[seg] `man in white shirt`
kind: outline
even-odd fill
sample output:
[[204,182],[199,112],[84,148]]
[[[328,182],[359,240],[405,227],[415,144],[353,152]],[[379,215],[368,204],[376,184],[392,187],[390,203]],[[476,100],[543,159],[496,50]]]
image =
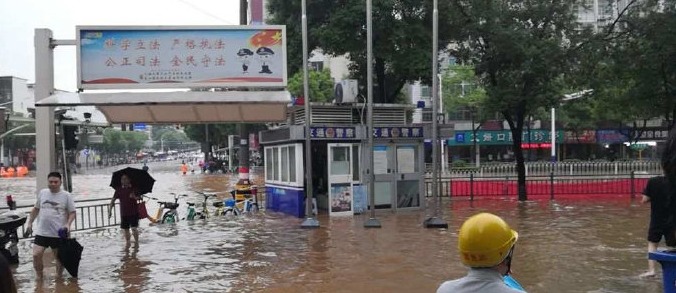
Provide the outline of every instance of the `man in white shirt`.
[[76,215],[75,205],[72,196],[66,191],[61,190],[62,178],[60,172],[52,172],[48,174],[48,189],[43,189],[38,193],[36,202],[31,212],[27,227],[27,231],[32,231],[32,225],[34,220],[39,216],[33,247],[33,265],[36,272],[37,279],[42,279],[43,275],[43,255],[47,247],[51,248],[55,256],[56,262],[56,271],[57,277],[62,277],[63,267],[56,256],[60,242],[59,229],[65,229],[65,235],[69,235],[71,224],[74,222]]

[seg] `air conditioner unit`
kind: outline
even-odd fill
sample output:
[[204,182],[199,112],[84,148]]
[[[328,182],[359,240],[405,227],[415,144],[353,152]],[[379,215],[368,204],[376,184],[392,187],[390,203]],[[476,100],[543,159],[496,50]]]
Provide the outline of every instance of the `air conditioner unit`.
[[335,85],[334,92],[334,99],[335,97],[334,103],[338,104],[349,103],[353,103],[356,101],[358,94],[358,81],[353,79],[340,80],[341,81]]

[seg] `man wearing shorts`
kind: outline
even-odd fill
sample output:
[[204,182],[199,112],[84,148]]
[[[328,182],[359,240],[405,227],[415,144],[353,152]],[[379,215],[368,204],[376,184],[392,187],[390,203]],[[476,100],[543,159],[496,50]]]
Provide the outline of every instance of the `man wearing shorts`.
[[130,246],[130,228],[131,228],[135,243],[135,246],[138,246],[138,229],[139,219],[137,198],[128,176],[123,174],[121,177],[121,185],[115,192],[109,207],[109,218],[112,217],[112,210],[118,198],[120,202],[121,229],[123,229],[126,242],[126,246]]
[[[59,236],[59,229],[66,229],[65,235],[69,234],[71,225],[75,219],[76,215],[75,205],[72,196],[67,191],[61,190],[62,178],[60,172],[52,172],[48,174],[48,188],[42,190],[38,193],[36,202],[31,212],[27,227],[27,231],[32,231],[32,225],[34,220],[39,216],[33,247],[33,265],[38,279],[42,279],[43,275],[43,257],[45,249],[50,247],[56,257],[60,241]],[[57,278],[62,276],[63,266],[55,256]]]
[[[670,206],[675,199],[671,199],[672,189],[669,182],[665,176],[654,177],[649,180],[643,193],[642,203],[650,202],[651,207],[650,218],[650,222],[648,232],[648,252],[653,252],[657,250],[659,242],[664,238],[667,246],[676,246],[676,235],[674,235],[674,221]],[[654,277],[656,270],[656,262],[653,260],[649,260],[649,270],[645,273],[640,277]]]

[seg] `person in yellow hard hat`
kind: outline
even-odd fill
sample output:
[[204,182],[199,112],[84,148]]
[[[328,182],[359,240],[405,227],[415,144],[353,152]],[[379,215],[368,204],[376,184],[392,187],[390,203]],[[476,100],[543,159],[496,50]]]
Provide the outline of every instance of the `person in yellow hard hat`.
[[488,213],[481,213],[471,217],[464,222],[460,229],[458,239],[458,248],[461,260],[470,270],[466,276],[462,278],[445,282],[438,287],[437,293],[463,293],[467,292],[498,293],[517,293],[525,292],[509,284],[503,278],[510,274],[513,251],[518,238],[518,233],[510,228],[508,224],[498,216]]

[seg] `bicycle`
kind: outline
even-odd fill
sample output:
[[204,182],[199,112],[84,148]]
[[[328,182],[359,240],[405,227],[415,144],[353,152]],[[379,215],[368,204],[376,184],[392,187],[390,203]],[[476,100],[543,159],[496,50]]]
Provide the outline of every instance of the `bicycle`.
[[228,199],[224,201],[225,209],[223,214],[226,215],[229,213],[231,213],[236,216],[246,213],[259,212],[258,204],[250,197],[245,197],[244,200],[240,200],[239,202],[235,200],[235,191],[230,191],[234,199]]
[[188,206],[188,215],[186,218],[187,220],[202,219],[208,219],[210,215],[209,216],[208,203],[208,198],[210,197],[214,197],[217,195],[215,194],[210,194],[202,192],[195,192],[198,194],[202,195],[204,198],[202,205],[202,211],[199,211],[199,212],[195,210],[195,203],[189,202],[187,202]]
[[[174,193],[169,193],[174,196],[174,202],[168,201],[166,202],[160,201],[156,198],[147,196],[146,197],[154,200],[158,202],[159,206],[155,219],[156,219],[161,223],[173,223],[178,222],[179,219],[177,209],[179,206],[178,199],[182,196],[188,196],[186,195],[178,195]],[[162,215],[162,213],[165,209],[169,210]]]

